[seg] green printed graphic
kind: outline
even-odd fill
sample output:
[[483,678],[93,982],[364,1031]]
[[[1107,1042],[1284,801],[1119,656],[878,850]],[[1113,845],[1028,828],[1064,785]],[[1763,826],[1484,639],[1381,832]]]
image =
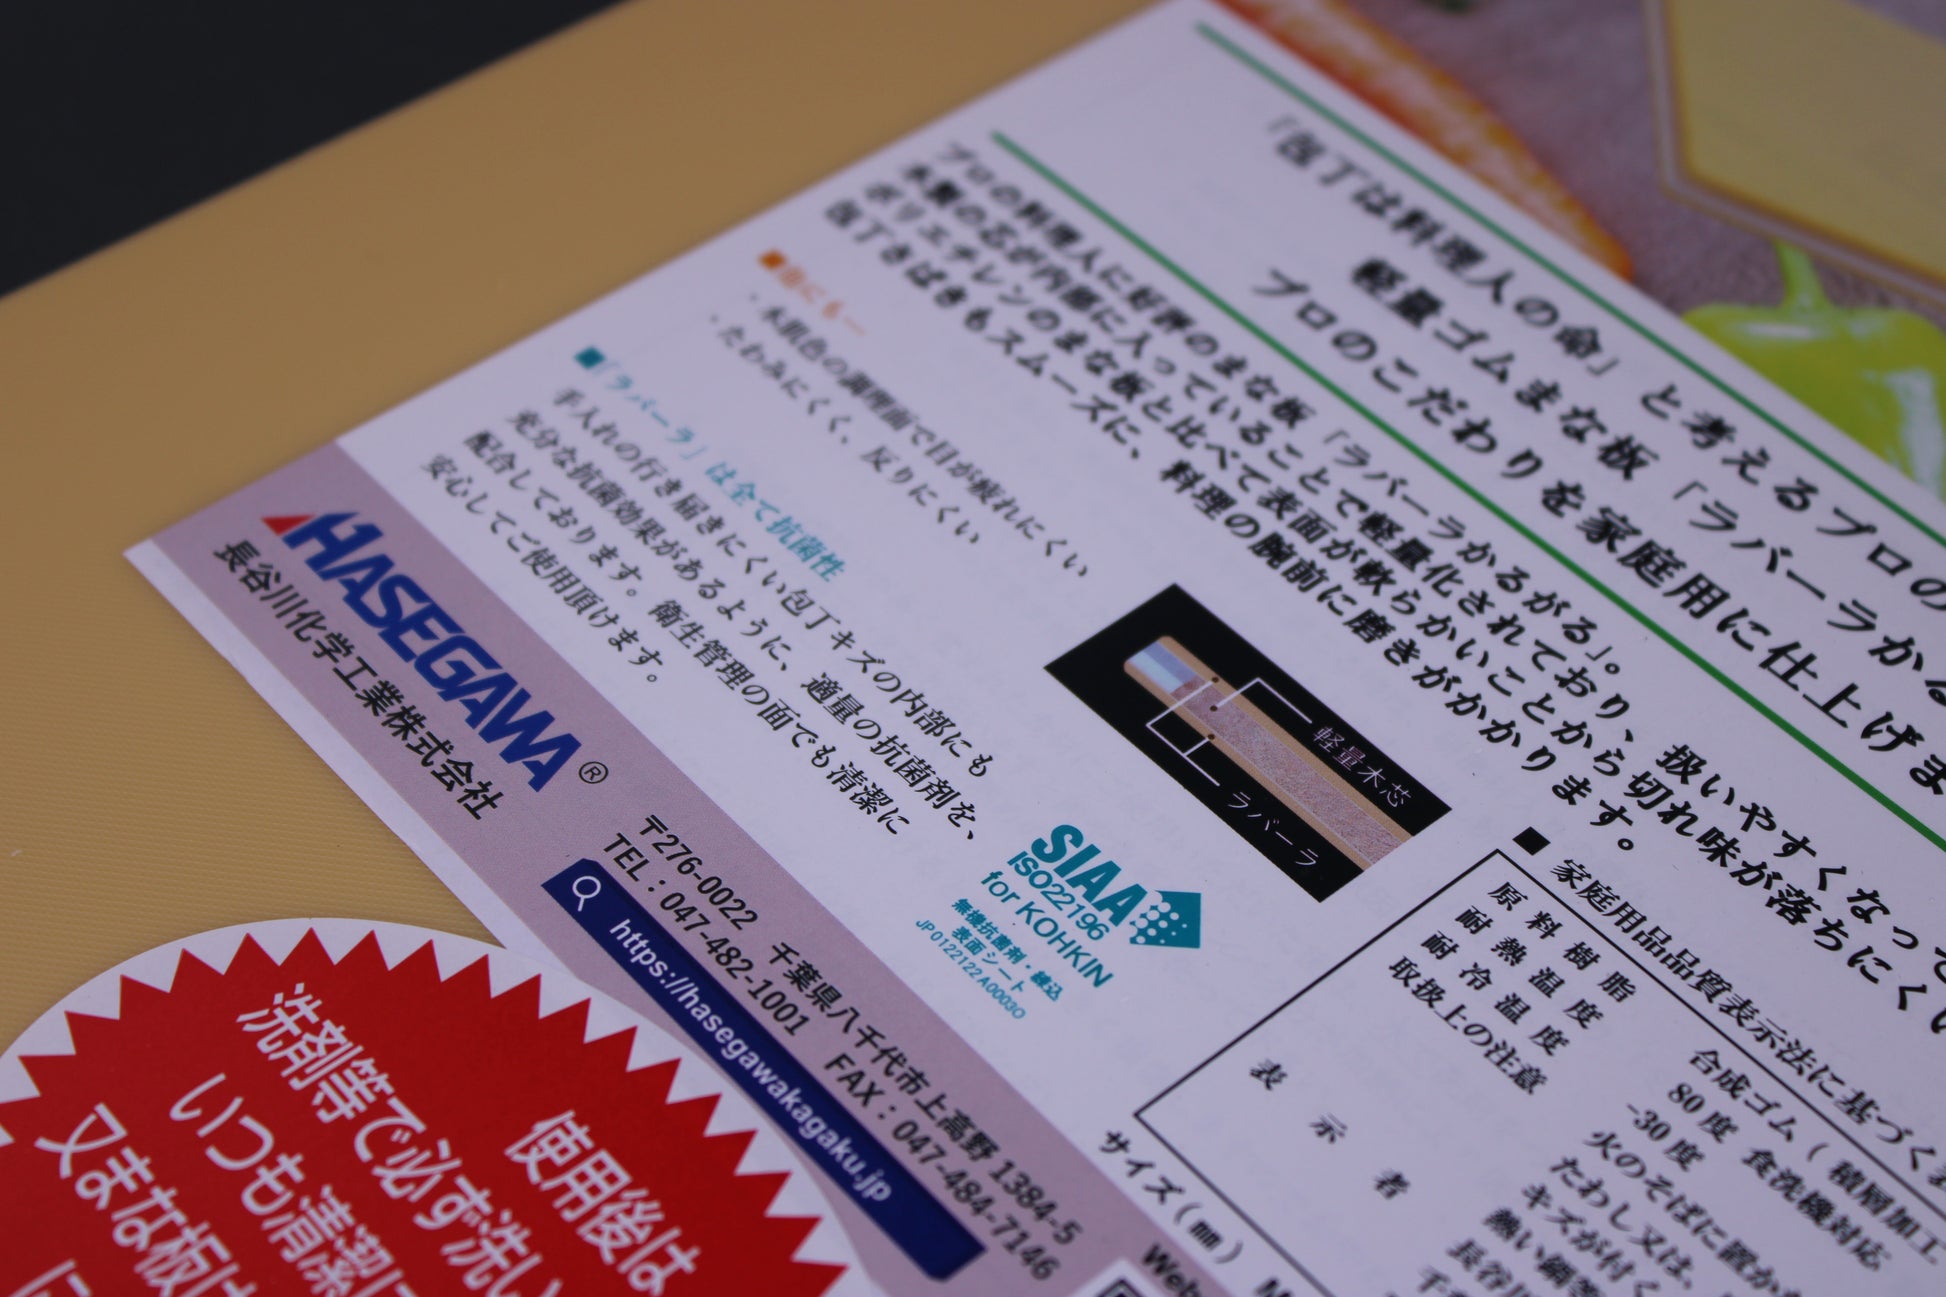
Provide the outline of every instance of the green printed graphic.
[[1812,262],[1801,249],[1779,243],[1776,248],[1786,290],[1779,306],[1706,305],[1687,312],[1686,321],[1908,476],[1937,494],[1946,495],[1946,335],[1924,317],[1901,309],[1837,307],[1825,295]]

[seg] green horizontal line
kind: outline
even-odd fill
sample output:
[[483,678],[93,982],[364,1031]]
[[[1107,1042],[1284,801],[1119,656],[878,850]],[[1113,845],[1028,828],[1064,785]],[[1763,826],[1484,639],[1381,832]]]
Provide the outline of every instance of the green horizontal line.
[[1351,136],[1488,229],[1617,320],[1766,423],[1942,547],[1946,547],[1946,537],[1897,503],[1824,451],[1636,319],[1431,178],[1207,24],[1197,24],[1197,31],[1205,38]]
[[1297,355],[1259,325],[1005,134],[997,131],[990,136],[998,146],[1093,215],[1180,282],[1268,348],[1307,375],[1425,465],[1646,628],[1943,851],[1946,840],[1840,761],[1729,677],[1501,507]]

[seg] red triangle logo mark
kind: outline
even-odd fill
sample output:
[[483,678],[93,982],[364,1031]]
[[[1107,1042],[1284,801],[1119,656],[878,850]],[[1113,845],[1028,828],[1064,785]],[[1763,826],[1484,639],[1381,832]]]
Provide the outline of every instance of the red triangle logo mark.
[[281,536],[298,526],[310,520],[314,515],[287,515],[266,517],[261,520],[275,534]]

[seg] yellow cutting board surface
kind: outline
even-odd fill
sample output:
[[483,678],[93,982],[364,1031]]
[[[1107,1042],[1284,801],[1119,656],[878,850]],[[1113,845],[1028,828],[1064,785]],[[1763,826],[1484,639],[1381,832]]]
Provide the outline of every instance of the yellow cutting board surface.
[[7,554],[0,650],[6,701],[0,777],[0,1039],[7,1042],[74,984],[139,951],[198,930],[267,917],[351,915],[484,935],[470,915],[120,556],[129,545],[1140,7],[1129,0],[989,0],[977,5],[858,0],[809,5],[782,0],[640,0],[611,11],[0,301],[0,522]]

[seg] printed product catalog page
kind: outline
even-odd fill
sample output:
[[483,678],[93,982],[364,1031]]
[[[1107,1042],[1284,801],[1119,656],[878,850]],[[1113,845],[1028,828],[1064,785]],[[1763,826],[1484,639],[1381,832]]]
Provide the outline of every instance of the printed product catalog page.
[[[1922,1294],[1946,1290],[1946,884],[1946,550],[1930,306],[1896,307],[1906,354],[1854,352],[1796,395],[1761,350],[1803,335],[1753,316],[1678,318],[1651,262],[1455,82],[1408,49],[1385,81],[1388,34],[1329,5],[1238,6],[1171,0],[867,159],[137,546],[134,564],[517,955],[562,967],[707,1064],[795,1174],[802,1291],[1175,1297]],[[464,1242],[476,1211],[401,1274],[399,1291],[737,1293],[735,1233],[674,1264],[565,1283],[565,1250],[509,1276]],[[1782,263],[1803,309],[1821,282],[1807,252],[1740,232],[1761,275]],[[93,1136],[63,1130],[32,1169],[56,1195]],[[338,1187],[364,1220],[411,1205],[357,1176]],[[1670,4],[1635,42],[1676,39],[1700,5]],[[345,1100],[346,1137],[389,1109],[370,1086]],[[1,1290],[54,1266],[31,1246],[2,1264]],[[573,1182],[593,1220],[625,1182]],[[1838,294],[1875,254],[1865,243],[1822,281]]]

